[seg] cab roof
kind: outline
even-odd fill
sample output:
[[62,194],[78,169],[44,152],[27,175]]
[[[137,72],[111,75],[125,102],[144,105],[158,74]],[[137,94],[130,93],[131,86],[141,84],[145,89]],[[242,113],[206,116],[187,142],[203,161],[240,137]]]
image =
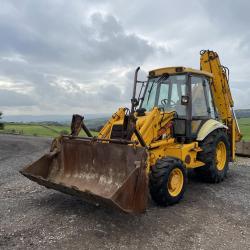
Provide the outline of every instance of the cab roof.
[[149,74],[150,77],[159,76],[160,76],[165,73],[170,74],[174,74],[191,73],[203,75],[207,76],[212,78],[213,76],[212,74],[206,71],[203,71],[194,69],[181,66],[178,66],[174,67],[168,67],[156,69],[150,71]]

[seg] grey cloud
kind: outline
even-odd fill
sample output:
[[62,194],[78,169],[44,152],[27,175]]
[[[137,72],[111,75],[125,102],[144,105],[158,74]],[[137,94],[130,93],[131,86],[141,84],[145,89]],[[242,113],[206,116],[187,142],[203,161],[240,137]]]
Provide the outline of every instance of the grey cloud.
[[[147,58],[164,49],[131,32],[127,31],[119,20],[111,14],[102,14],[98,12],[88,11],[91,5],[86,1],[76,1],[70,4],[66,1],[59,1],[55,3],[50,1],[25,1],[21,3],[17,1],[3,1],[3,5],[0,11],[0,33],[5,35],[1,37],[0,50],[0,78],[7,78],[18,86],[19,83],[30,85],[34,88],[26,95],[32,95],[36,101],[37,109],[57,109],[58,113],[63,112],[78,104],[91,109],[97,109],[101,99],[108,107],[112,103],[122,101],[122,88],[115,85],[124,80],[109,73],[114,68],[142,64]],[[92,90],[86,91],[78,86],[86,86]],[[64,78],[64,87],[57,83]],[[22,60],[11,59],[19,56]],[[95,1],[96,5],[102,1]]]
[[202,5],[207,14],[210,21],[213,22],[215,29],[219,29],[223,32],[228,34],[229,36],[233,34],[237,34],[242,35],[249,30],[249,26],[250,18],[249,14],[250,2],[247,0],[236,0],[238,1],[230,0],[225,1],[207,0],[201,0]]
[[105,101],[112,102],[117,102],[121,101],[121,94],[122,94],[120,89],[117,86],[113,85],[106,85],[108,86],[104,86],[100,89],[99,93],[98,93],[103,100],[103,101],[107,100]]
[[82,36],[85,36],[84,41],[85,48],[78,48],[81,55],[88,63],[100,66],[100,67],[104,66],[108,64],[115,65],[119,64],[122,65],[128,65],[133,64],[137,62],[142,62],[149,56],[155,53],[159,48],[152,46],[147,40],[143,39],[132,33],[127,33],[115,17],[111,15],[104,16],[99,13],[94,13],[90,18],[91,24],[88,26],[82,26]]
[[3,53],[16,53],[20,54],[30,63],[55,65],[72,69],[81,67],[93,68],[103,65],[107,66],[107,64],[114,65],[118,63],[123,64],[129,64],[138,61],[142,61],[154,52],[155,48],[147,41],[134,34],[127,33],[117,19],[110,15],[103,15],[97,12],[88,17],[89,24],[83,23],[80,13],[77,13],[75,4],[62,4],[58,6],[52,3],[50,4],[46,1],[37,5],[32,4],[32,1],[28,1],[28,4],[20,10],[16,7],[12,6],[16,13],[15,16],[2,15],[0,19],[0,32],[5,35],[3,36],[0,49]]
[[28,95],[22,93],[18,93],[14,91],[6,90],[0,90],[0,106],[3,107],[10,107],[27,106],[31,106],[36,104],[36,103],[33,99],[33,98]]

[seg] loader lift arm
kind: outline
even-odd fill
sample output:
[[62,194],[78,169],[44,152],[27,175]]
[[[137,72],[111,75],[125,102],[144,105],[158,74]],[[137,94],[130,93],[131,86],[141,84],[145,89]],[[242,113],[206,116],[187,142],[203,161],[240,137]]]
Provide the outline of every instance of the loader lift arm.
[[228,132],[231,134],[231,145],[232,159],[236,158],[235,157],[235,142],[239,142],[242,136],[233,110],[234,104],[231,93],[229,85],[229,69],[221,64],[218,54],[216,52],[208,50],[202,50],[200,53],[200,68],[201,70],[209,72],[213,74],[213,79],[211,83],[211,89],[214,99],[215,106],[217,110],[219,117],[226,126],[228,126],[229,130]]

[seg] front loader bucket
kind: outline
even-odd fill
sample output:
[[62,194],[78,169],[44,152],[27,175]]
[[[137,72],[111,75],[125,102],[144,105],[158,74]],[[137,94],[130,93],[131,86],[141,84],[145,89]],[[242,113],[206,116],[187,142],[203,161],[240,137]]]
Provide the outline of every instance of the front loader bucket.
[[100,204],[104,203],[115,207],[126,212],[133,213],[143,212],[146,209],[148,190],[146,168],[146,154],[145,149],[131,146],[114,143],[107,143],[77,138],[72,139],[64,136],[61,145],[60,152],[47,154],[43,156],[38,160],[20,171],[26,177],[46,187],[58,190],[65,193],[78,196],[92,203],[96,203]]

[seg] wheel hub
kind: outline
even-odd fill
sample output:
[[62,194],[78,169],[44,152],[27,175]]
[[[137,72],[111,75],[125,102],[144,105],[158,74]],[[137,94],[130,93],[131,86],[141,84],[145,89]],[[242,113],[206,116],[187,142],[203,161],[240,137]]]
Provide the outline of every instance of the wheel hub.
[[227,157],[227,154],[226,147],[223,141],[220,141],[217,146],[216,149],[216,166],[219,171],[220,169],[220,171],[224,169]]
[[184,179],[183,174],[181,170],[177,168],[176,168],[172,170],[169,176],[168,183],[168,188],[167,186],[168,191],[171,196],[176,196],[180,194],[182,190]]

